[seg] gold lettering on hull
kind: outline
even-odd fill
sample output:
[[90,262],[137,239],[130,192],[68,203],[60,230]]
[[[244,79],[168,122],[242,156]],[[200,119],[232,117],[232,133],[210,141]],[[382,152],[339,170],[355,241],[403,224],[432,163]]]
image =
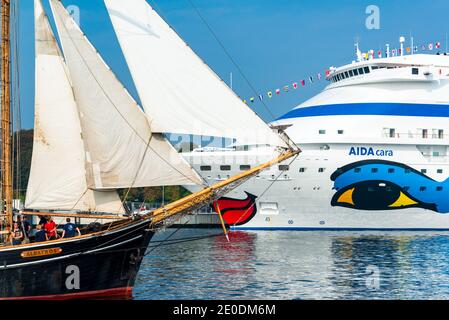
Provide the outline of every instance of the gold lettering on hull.
[[62,252],[62,248],[50,248],[46,249],[36,250],[28,251],[24,251],[21,253],[21,257],[24,258],[30,258],[46,256],[59,254]]

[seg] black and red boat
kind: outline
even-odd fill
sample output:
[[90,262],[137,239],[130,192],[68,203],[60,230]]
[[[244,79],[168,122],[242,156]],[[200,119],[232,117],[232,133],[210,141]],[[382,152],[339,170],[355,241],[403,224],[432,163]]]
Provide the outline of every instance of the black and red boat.
[[150,241],[155,231],[149,228],[149,220],[137,217],[126,222],[121,222],[119,226],[112,225],[106,230],[102,230],[70,239],[64,239],[24,245],[12,246],[0,248],[0,299],[22,300],[77,299],[93,298],[98,299],[105,298],[128,299],[132,298],[132,290],[143,257]]

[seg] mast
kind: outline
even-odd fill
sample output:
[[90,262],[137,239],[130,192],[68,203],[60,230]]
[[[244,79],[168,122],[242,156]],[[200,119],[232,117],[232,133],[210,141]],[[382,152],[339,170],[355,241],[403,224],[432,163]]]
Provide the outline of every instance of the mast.
[[11,155],[11,112],[10,108],[11,104],[11,96],[10,79],[11,73],[10,64],[11,60],[10,35],[10,0],[2,0],[1,3],[1,86],[1,137],[2,141],[1,164],[1,182],[2,186],[1,190],[2,196],[1,200],[3,205],[2,213],[6,219],[6,226],[12,226],[13,219],[12,200],[12,178]]

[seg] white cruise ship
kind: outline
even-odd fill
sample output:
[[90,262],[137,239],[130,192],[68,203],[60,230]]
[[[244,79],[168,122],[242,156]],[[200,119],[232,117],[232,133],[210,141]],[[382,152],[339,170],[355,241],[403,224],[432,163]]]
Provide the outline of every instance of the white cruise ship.
[[[449,125],[449,55],[415,54],[354,62],[338,68],[333,68],[327,78],[329,85],[319,94],[295,108],[272,124],[284,129],[290,138],[302,149],[302,153],[292,162],[275,167],[246,182],[219,201],[220,208],[227,223],[234,229],[275,229],[418,230],[449,230],[449,167],[448,163]],[[233,146],[228,148],[199,148],[183,155],[208,183],[226,178],[271,158],[274,150],[269,147]]]

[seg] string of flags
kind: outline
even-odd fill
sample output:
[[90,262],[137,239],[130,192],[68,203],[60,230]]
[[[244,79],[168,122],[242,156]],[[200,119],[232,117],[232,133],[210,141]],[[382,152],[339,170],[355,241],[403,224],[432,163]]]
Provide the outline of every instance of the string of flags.
[[[270,90],[263,94],[260,94],[256,97],[254,96],[242,101],[246,104],[248,104],[248,102],[253,103],[257,100],[262,101],[267,97],[269,99],[273,98],[273,97],[281,95],[282,92],[287,93],[293,90],[298,90],[302,85],[302,87],[306,86],[307,80],[304,79],[297,82],[293,82],[292,84],[285,85],[278,88],[274,90]],[[330,74],[330,70],[326,70],[326,71],[322,73],[320,72],[313,76],[308,77],[308,82],[311,84],[322,79],[322,76],[325,75],[326,77]]]
[[[263,94],[258,94],[258,97],[254,96],[243,100],[244,104],[248,104],[248,101],[253,104],[257,99],[262,102],[266,97],[271,100],[273,97],[280,96],[282,92],[286,93],[299,89],[302,85],[302,87],[306,86],[307,80],[311,85],[316,81],[320,81],[324,74],[327,78],[330,74],[330,70],[325,70],[324,73],[320,72],[315,75],[287,85],[281,86],[274,90],[270,90]],[[413,53],[437,50],[441,48],[441,43],[438,41],[434,43],[428,43],[417,45],[415,45],[404,48],[404,53],[411,54],[413,49]],[[396,48],[390,49],[388,45],[386,51],[380,50],[377,51],[377,58],[389,57],[393,57],[402,55],[402,48]],[[370,50],[367,52],[362,53],[358,52],[361,56],[361,60],[370,60],[376,58],[375,50]]]

